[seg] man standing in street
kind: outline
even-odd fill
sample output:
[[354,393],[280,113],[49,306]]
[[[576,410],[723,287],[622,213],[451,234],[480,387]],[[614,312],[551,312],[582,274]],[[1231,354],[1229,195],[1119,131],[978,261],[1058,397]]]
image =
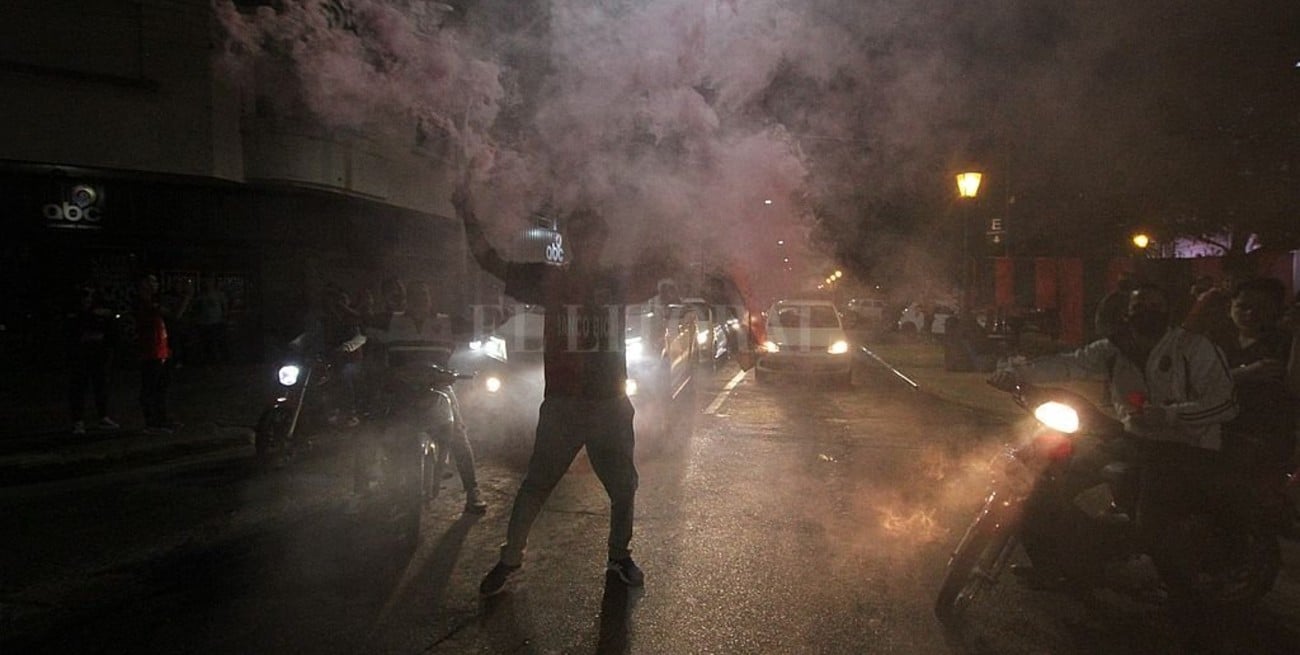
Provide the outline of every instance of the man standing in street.
[[482,579],[479,592],[487,597],[501,592],[509,579],[522,565],[528,534],[543,504],[584,445],[593,469],[611,499],[607,573],[630,586],[643,586],[643,574],[631,557],[634,496],[639,481],[634,462],[633,408],[625,393],[627,375],[624,344],[625,304],[652,298],[663,266],[637,267],[636,275],[600,267],[600,258],[610,230],[603,217],[588,208],[575,211],[567,218],[567,245],[573,260],[562,266],[504,261],[489,244],[474,212],[466,178],[451,199],[464,225],[469,247],[480,267],[505,282],[505,293],[520,302],[545,307],[543,356],[545,389],[528,470],[515,498],[499,563]]

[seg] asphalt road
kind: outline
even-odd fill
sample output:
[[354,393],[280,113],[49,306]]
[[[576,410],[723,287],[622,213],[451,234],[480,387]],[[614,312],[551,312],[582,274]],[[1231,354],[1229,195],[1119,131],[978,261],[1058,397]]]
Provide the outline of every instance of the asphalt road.
[[[945,635],[930,611],[949,551],[982,498],[982,467],[1005,429],[976,414],[929,399],[865,364],[852,390],[823,389],[804,380],[764,387],[728,368],[701,381],[671,440],[638,443],[640,478],[635,555],[648,576],[643,591],[606,583],[603,566],[608,501],[582,455],[553,495],[533,532],[525,568],[507,593],[485,601],[476,595],[479,578],[493,564],[520,473],[516,457],[489,457],[479,463],[490,510],[484,517],[462,516],[455,479],[422,518],[421,540],[412,554],[368,522],[341,513],[346,468],[340,458],[322,457],[291,471],[267,475],[251,470],[244,459],[194,463],[186,468],[41,493],[0,496],[0,531],[9,543],[0,556],[4,652],[371,653],[1173,653],[1180,634],[1155,607],[1106,596],[1092,606],[1005,583],[976,610],[973,628]],[[1289,570],[1278,592],[1246,623],[1230,628],[1240,652],[1270,652],[1299,643],[1300,609]]]

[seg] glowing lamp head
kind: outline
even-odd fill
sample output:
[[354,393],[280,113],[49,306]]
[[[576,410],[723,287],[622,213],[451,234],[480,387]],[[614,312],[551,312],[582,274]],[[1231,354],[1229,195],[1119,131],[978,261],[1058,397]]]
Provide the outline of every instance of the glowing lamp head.
[[973,198],[977,197],[982,178],[982,174],[977,172],[964,172],[957,175],[956,178],[959,194],[963,198]]
[[1141,249],[1147,248],[1150,244],[1150,236],[1140,233],[1132,236],[1132,243],[1137,247]]
[[1068,434],[1072,434],[1078,431],[1080,425],[1078,413],[1075,409],[1065,404],[1053,401],[1049,401],[1036,407],[1033,412],[1036,419],[1051,429]]

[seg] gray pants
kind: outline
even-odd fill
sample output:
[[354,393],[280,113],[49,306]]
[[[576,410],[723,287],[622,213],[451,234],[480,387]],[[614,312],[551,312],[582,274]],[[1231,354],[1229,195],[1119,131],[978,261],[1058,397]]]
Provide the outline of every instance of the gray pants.
[[608,550],[610,559],[621,559],[630,556],[629,544],[632,536],[634,497],[639,482],[634,462],[633,408],[626,396],[608,399],[592,400],[572,398],[548,398],[541,404],[534,447],[526,475],[516,495],[507,531],[507,540],[501,549],[501,562],[515,567],[521,564],[529,532],[545,501],[568,469],[581,448],[585,446],[593,469],[610,497],[611,508]]

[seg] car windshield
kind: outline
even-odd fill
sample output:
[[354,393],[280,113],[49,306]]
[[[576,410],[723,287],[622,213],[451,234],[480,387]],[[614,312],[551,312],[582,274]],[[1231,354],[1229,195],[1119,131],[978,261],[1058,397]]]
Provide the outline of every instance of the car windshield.
[[833,307],[820,305],[781,306],[774,314],[771,322],[771,326],[786,328],[835,328],[839,327],[838,317]]

